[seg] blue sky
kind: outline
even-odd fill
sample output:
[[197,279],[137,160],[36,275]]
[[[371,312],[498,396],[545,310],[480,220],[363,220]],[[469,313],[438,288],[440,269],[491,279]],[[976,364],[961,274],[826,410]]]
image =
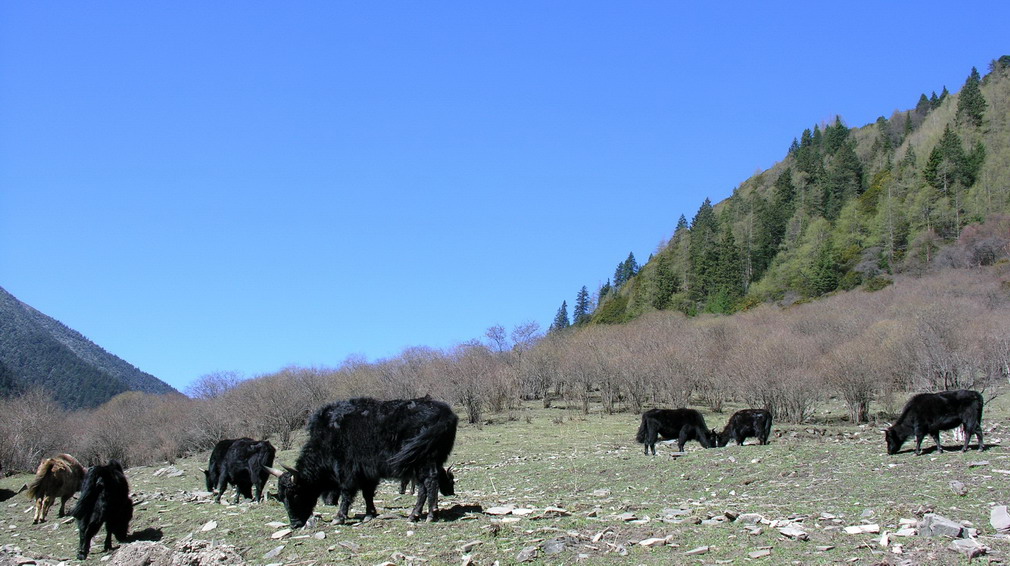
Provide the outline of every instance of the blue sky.
[[388,358],[413,345],[443,348],[478,337],[490,326],[537,321],[546,329],[563,299],[571,304],[582,285],[594,291],[632,251],[642,263],[672,231],[681,213],[690,220],[705,197],[719,202],[752,173],[775,164],[803,129],[840,115],[852,127],[913,106],[922,92],[959,90],[973,65],[984,73],[990,60],[1009,53],[1010,3],[898,3],[462,2],[172,2],[0,3],[0,287],[180,390],[203,374],[231,370],[251,378],[290,365],[337,366],[349,356]]

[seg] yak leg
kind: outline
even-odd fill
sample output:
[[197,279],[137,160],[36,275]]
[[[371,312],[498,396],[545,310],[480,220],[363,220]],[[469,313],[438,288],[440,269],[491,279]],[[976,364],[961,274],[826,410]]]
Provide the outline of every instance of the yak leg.
[[362,486],[362,495],[365,502],[365,506],[366,508],[364,520],[368,521],[376,517],[378,514],[374,504],[374,495],[377,485],[376,481],[369,480],[367,483]]
[[43,516],[42,512],[44,501],[44,497],[36,498],[35,503],[35,511],[33,519],[33,524],[37,524],[41,522]]
[[90,522],[86,523],[80,519],[78,520],[79,536],[79,547],[77,557],[78,560],[85,560],[90,550],[91,540],[100,529],[102,523],[94,522]]
[[353,500],[356,490],[352,488],[341,488],[339,497],[340,501],[338,513],[336,517],[336,522],[339,524],[343,524],[347,518],[350,506]]
[[42,501],[41,514],[38,522],[45,522],[47,514],[53,505],[55,501],[55,496],[50,495],[46,495]]
[[112,549],[112,529],[106,521],[106,532],[107,532],[105,541],[104,546],[104,551],[107,552]]
[[921,445],[925,435],[920,432],[916,432],[915,435],[916,439],[915,452],[916,456],[921,455]]
[[939,431],[934,432],[929,434],[933,439],[936,444],[938,453],[942,453],[944,451],[940,440],[940,436]]
[[[981,425],[978,425],[974,433],[978,440],[978,450],[980,451],[985,450],[985,446],[983,442],[983,436],[982,429]],[[966,434],[966,439],[965,450],[967,450],[967,446],[969,435]]]
[[72,497],[72,493],[71,495],[65,495],[61,497],[61,505],[58,513],[58,517],[62,517],[65,516],[65,505],[68,500]]

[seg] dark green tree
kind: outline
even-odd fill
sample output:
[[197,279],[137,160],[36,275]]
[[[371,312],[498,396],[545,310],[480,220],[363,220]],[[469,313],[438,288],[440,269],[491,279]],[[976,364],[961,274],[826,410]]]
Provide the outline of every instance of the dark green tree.
[[982,124],[987,105],[986,101],[980,90],[980,77],[977,69],[973,66],[972,71],[960,93],[959,96],[956,114],[959,122],[970,124],[979,128]]
[[862,165],[852,143],[844,143],[831,158],[827,167],[823,184],[824,217],[828,219],[836,219],[842,207],[848,200],[857,196],[863,192],[863,178]]
[[970,186],[974,181],[960,138],[955,134],[948,124],[939,141],[929,155],[923,174],[926,181],[930,185],[946,194],[950,192],[956,184],[965,187]]
[[633,253],[629,253],[628,258],[617,266],[614,277],[614,288],[620,288],[628,281],[637,274],[639,267],[634,257]]
[[821,246],[810,278],[812,290],[815,296],[819,296],[833,291],[838,287],[839,275],[839,263],[830,242],[826,242]]
[[710,200],[706,198],[692,222],[690,229],[690,240],[688,258],[689,267],[688,272],[689,276],[688,289],[692,299],[701,305],[711,290],[711,275],[716,255],[716,247],[719,235],[719,223]]
[[670,253],[661,253],[655,261],[656,270],[655,275],[655,294],[653,298],[652,305],[656,309],[661,310],[669,308],[671,299],[673,295],[679,292],[681,287],[680,279],[673,267]]
[[577,295],[572,321],[576,325],[584,324],[590,320],[590,308],[591,310],[589,294],[586,286],[583,286],[580,290]]
[[732,313],[735,309],[735,305],[744,294],[743,265],[741,254],[738,248],[731,228],[727,225],[723,232],[719,245],[715,249],[715,259],[711,274],[712,290],[708,298],[707,310],[716,313]]
[[570,324],[567,309],[567,304],[564,300],[562,304],[558,310],[549,330],[552,332],[560,331],[569,328]]

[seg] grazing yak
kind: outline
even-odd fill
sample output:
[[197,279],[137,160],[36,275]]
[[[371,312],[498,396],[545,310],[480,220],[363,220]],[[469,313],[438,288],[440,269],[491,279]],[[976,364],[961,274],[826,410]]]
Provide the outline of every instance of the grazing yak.
[[769,411],[762,409],[743,409],[733,414],[722,431],[717,436],[717,447],[724,447],[732,440],[738,445],[742,445],[747,437],[756,437],[761,445],[766,445],[771,431],[772,421],[772,416]]
[[447,404],[426,397],[420,399],[381,401],[370,398],[358,398],[332,403],[321,408],[309,418],[308,438],[293,468],[286,468],[286,473],[272,468],[270,472],[278,477],[278,499],[283,502],[293,527],[302,527],[310,517],[320,495],[326,492],[339,491],[340,505],[336,519],[339,524],[345,521],[355,492],[361,490],[366,506],[365,521],[378,515],[373,502],[375,489],[382,479],[414,479],[419,487],[416,505],[408,517],[412,522],[419,519],[426,500],[428,505],[427,521],[435,520],[439,490],[452,493],[453,478],[443,466],[454,446],[458,418]]
[[68,454],[61,454],[55,457],[43,459],[37,469],[36,475],[27,488],[27,496],[35,501],[35,511],[33,524],[37,524],[46,520],[46,516],[58,496],[61,501],[58,516],[63,517],[65,513],[65,503],[81,488],[81,484],[86,472],[84,467],[72,456]]
[[104,524],[107,532],[104,547],[106,552],[112,549],[111,539],[114,534],[119,542],[126,542],[129,525],[133,512],[133,505],[129,495],[129,486],[121,464],[115,460],[110,460],[107,465],[99,465],[89,468],[84,480],[81,495],[71,514],[75,518],[79,532],[79,545],[77,558],[84,561],[90,550],[91,540]]
[[645,454],[649,454],[650,448],[654,456],[656,454],[655,447],[657,437],[661,436],[665,439],[678,439],[678,451],[683,451],[687,440],[696,440],[701,443],[704,448],[713,448],[716,434],[708,429],[703,416],[697,410],[684,408],[677,409],[651,409],[642,414],[641,424],[636,435],[637,442],[645,444]]
[[208,469],[204,471],[207,490],[215,493],[215,501],[219,502],[229,484],[235,486],[235,504],[239,502],[241,496],[258,502],[262,500],[263,489],[270,475],[268,469],[273,463],[276,450],[269,441],[255,441],[249,438],[223,440],[217,443],[211,454]]
[[887,453],[891,455],[898,453],[903,443],[911,436],[915,437],[915,455],[921,455],[921,444],[927,433],[934,439],[939,453],[943,451],[939,436],[940,430],[948,430],[964,425],[965,437],[962,451],[967,451],[970,439],[973,434],[978,438],[979,451],[984,449],[981,423],[983,406],[983,398],[979,392],[968,390],[958,390],[918,394],[909,399],[897,421],[885,431]]

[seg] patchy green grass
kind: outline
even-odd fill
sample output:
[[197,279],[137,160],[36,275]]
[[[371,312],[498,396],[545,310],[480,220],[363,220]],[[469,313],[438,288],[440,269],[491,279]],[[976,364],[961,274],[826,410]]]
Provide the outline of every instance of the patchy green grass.
[[[457,471],[457,495],[440,499],[443,520],[429,524],[406,521],[414,497],[397,494],[397,482],[384,482],[375,502],[383,516],[368,523],[330,524],[335,508],[320,505],[316,526],[273,538],[287,523],[283,507],[273,500],[263,504],[216,505],[202,491],[206,453],[165,466],[131,468],[127,472],[137,505],[132,530],[171,547],[186,536],[231,545],[250,563],[317,564],[340,562],[363,564],[397,563],[462,564],[468,555],[474,564],[516,563],[521,554],[534,556],[529,563],[560,564],[766,563],[965,564],[968,559],[946,549],[949,540],[893,536],[903,519],[916,519],[929,510],[979,529],[979,540],[990,548],[989,559],[1007,560],[1010,542],[996,536],[989,524],[990,505],[1010,503],[1010,453],[995,443],[1007,435],[1007,402],[1002,398],[986,409],[985,426],[990,450],[935,454],[931,449],[920,458],[908,451],[888,457],[879,426],[854,427],[836,419],[837,412],[820,415],[824,424],[776,425],[771,444],[705,450],[692,441],[683,456],[672,457],[675,447],[661,446],[657,457],[645,456],[634,438],[639,416],[628,414],[586,416],[562,409],[525,409],[481,427],[462,425],[451,461]],[[1,503],[3,542],[17,545],[27,557],[69,561],[76,554],[76,526],[53,516],[43,525],[31,525],[31,504],[22,493]],[[890,535],[887,548],[880,545],[881,534],[846,535],[842,527],[873,522]],[[16,491],[29,477],[24,475],[0,479],[0,488]],[[746,513],[759,513],[766,521],[751,525],[726,518]],[[804,531],[810,540],[799,540],[780,534],[780,528],[791,525]],[[293,464],[297,449],[279,452],[277,464]],[[711,426],[722,426],[729,415],[704,413]],[[956,495],[948,484],[955,479],[967,486],[967,495]],[[512,506],[518,510],[506,515],[490,515],[487,509]],[[102,559],[101,532],[89,561]],[[358,519],[364,511],[359,497],[351,509]],[[770,550],[768,557],[751,559],[749,553]],[[284,546],[275,557],[265,558],[269,551]],[[649,547],[638,542],[662,538]],[[945,445],[955,444],[947,433]],[[216,527],[202,531],[213,520]]]

